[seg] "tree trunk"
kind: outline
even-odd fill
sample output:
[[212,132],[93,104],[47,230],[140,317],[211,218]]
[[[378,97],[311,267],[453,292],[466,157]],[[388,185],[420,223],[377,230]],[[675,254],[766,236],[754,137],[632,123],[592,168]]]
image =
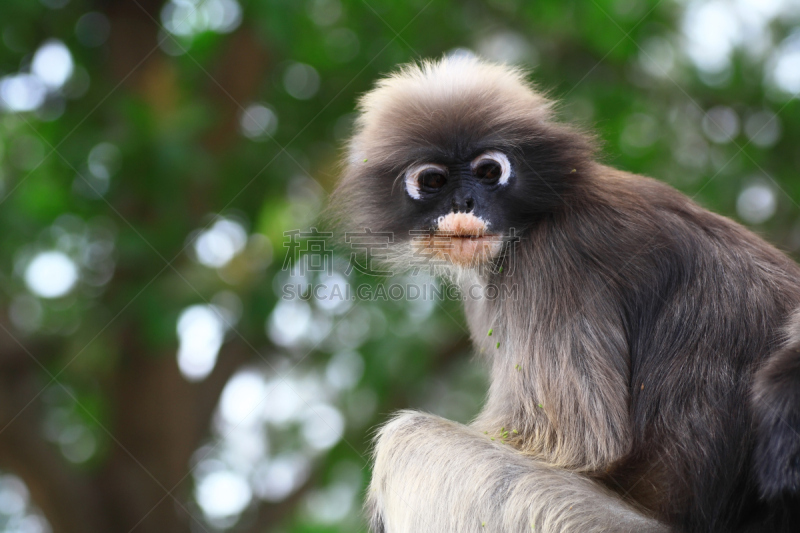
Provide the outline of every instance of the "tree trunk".
[[[69,358],[59,356],[70,352],[69,342],[55,338],[42,353],[41,347],[21,345],[3,316],[0,321],[0,468],[18,474],[30,489],[32,498],[45,514],[55,533],[125,533],[129,532],[188,533],[198,511],[190,506],[191,457],[208,433],[209,422],[220,393],[231,374],[254,353],[236,339],[224,345],[214,372],[203,383],[191,384],[180,375],[176,362],[177,341],[154,352],[139,340],[144,336],[134,314],[118,295],[138,293],[165,266],[155,250],[138,265],[121,265],[101,298],[112,316],[121,313],[104,335],[121,352],[121,359],[107,376],[97,377],[102,381],[109,418],[102,421],[111,446],[103,462],[88,469],[68,463],[56,446],[43,439],[41,390],[51,381],[37,360],[44,352],[58,362]],[[171,58],[157,48],[162,0],[112,1],[97,2],[111,22],[107,87],[119,87],[108,97],[107,106],[127,91],[148,104],[156,115],[178,111],[180,91]],[[226,41],[216,69],[208,67],[214,76],[203,88],[217,119],[206,138],[197,140],[199,150],[218,154],[231,145],[242,103],[253,100],[266,68],[266,54],[244,27]],[[137,212],[119,208],[135,227],[153,226],[147,204],[150,198],[133,198],[132,205],[143,207]],[[220,201],[209,190],[187,191],[187,197],[200,196],[203,204],[198,220]],[[185,235],[169,245],[169,260],[183,248]],[[170,277],[170,283],[183,283],[182,278],[168,268],[161,275]],[[167,312],[162,320],[175,320]],[[123,231],[132,231],[120,222]]]

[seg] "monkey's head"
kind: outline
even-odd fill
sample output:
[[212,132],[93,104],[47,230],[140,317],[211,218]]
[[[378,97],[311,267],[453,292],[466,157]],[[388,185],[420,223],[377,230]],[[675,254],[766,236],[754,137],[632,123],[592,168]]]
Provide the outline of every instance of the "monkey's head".
[[392,232],[395,242],[411,244],[410,249],[428,249],[431,256],[445,258],[457,264],[472,266],[495,258],[503,248],[503,240],[513,233],[524,238],[524,231],[567,205],[574,188],[590,165],[592,149],[587,137],[553,120],[552,102],[534,90],[521,70],[486,62],[470,55],[457,55],[436,61],[407,65],[377,83],[375,88],[362,97],[342,181],[332,197],[332,206],[347,231]]

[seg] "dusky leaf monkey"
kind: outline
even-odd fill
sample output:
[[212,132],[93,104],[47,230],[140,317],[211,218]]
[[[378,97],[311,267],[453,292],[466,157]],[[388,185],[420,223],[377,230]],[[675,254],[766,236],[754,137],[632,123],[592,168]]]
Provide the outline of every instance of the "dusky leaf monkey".
[[[428,251],[430,256],[450,260],[457,284],[516,285],[515,298],[465,300],[472,341],[491,367],[491,385],[484,409],[468,427],[420,412],[400,412],[380,430],[376,439],[374,472],[365,507],[374,533],[565,532],[798,532],[800,522],[800,268],[784,254],[732,220],[709,212],[662,182],[614,169],[597,161],[592,137],[555,119],[553,103],[530,85],[522,71],[463,54],[401,67],[362,98],[341,181],[330,203],[344,229],[394,233],[397,261]],[[444,250],[435,241],[446,234],[451,242]]]

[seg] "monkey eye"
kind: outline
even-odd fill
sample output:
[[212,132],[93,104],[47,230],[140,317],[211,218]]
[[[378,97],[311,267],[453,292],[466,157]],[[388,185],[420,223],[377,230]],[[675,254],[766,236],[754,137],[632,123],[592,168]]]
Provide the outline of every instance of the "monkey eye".
[[443,172],[437,169],[427,169],[421,173],[418,180],[422,188],[433,189],[440,189],[446,182],[446,177]]
[[480,180],[488,184],[493,184],[498,183],[504,186],[508,181],[511,174],[511,165],[507,156],[501,152],[497,151],[490,151],[483,154],[474,160],[471,165],[473,174]]
[[411,167],[405,174],[405,183],[407,192],[413,199],[421,199],[420,191],[431,192],[435,192],[442,188],[447,182],[447,171],[445,167],[436,164],[426,163]]

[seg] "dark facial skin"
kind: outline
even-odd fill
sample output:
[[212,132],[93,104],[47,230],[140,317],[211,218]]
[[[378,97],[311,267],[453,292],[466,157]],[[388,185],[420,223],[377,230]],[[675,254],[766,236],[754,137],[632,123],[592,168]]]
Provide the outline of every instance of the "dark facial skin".
[[[546,216],[563,208],[566,204],[571,184],[579,178],[579,171],[568,162],[552,157],[559,152],[550,145],[556,141],[545,137],[533,137],[530,141],[516,146],[481,143],[463,150],[427,150],[414,156],[411,163],[393,171],[400,174],[393,189],[393,206],[400,211],[392,218],[402,222],[403,227],[396,233],[406,233],[410,230],[434,230],[439,217],[452,212],[469,212],[487,222],[490,234],[507,235],[513,230],[518,235]],[[425,164],[437,165],[417,173],[416,182],[419,198],[414,198],[409,192],[405,177]],[[507,160],[507,169],[502,168],[502,158]],[[452,145],[458,146],[457,140],[453,139]],[[396,197],[402,192],[402,199]]]
[[517,181],[514,166],[505,154],[496,150],[486,150],[466,159],[444,161],[440,159],[410,166],[404,174],[403,179],[406,196],[404,202],[408,211],[408,220],[414,228],[434,230],[439,217],[452,212],[471,213],[487,222],[491,234],[504,234],[508,230],[507,221],[502,208],[507,203],[509,194],[514,190]]
[[[339,205],[341,219],[349,221],[346,231],[362,231],[367,228],[374,232],[392,233],[396,242],[412,240],[414,231],[434,231],[439,218],[455,211],[470,212],[487,223],[491,234],[507,236],[512,232],[524,240],[527,230],[545,218],[569,207],[574,187],[589,170],[587,156],[592,147],[569,129],[551,127],[545,123],[527,124],[494,124],[489,132],[472,130],[486,130],[485,121],[472,124],[432,124],[421,119],[389,129],[385,137],[393,142],[363,153],[366,158],[352,161],[348,169],[348,179],[338,190],[335,205]],[[508,180],[494,179],[495,169],[474,164],[476,159],[490,152],[498,152],[508,161]],[[407,172],[423,165],[439,166],[439,172],[430,171],[421,175],[422,181],[413,182],[419,190],[418,199],[409,194],[406,180]],[[380,158],[372,154],[391,154]]]

